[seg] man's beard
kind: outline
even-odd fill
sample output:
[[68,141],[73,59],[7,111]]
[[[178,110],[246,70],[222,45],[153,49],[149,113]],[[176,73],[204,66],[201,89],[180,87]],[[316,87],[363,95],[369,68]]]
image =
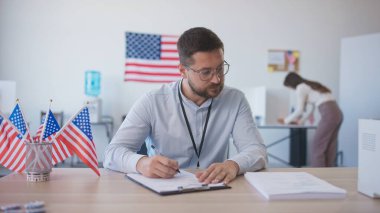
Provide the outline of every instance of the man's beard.
[[217,87],[218,89],[218,90],[217,94],[213,95],[209,95],[207,91],[208,88],[207,88],[204,90],[203,91],[198,89],[195,87],[190,79],[188,79],[188,82],[189,86],[193,92],[194,93],[199,96],[202,97],[209,99],[207,98],[213,98],[219,95],[222,90],[224,86],[224,83],[222,82],[219,83],[221,84],[215,84],[211,86],[213,87]]

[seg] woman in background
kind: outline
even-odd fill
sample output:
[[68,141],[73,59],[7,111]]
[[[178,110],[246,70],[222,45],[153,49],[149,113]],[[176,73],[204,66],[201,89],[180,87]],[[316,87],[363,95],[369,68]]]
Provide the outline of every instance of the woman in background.
[[[307,104],[312,104],[316,107],[318,107],[321,117],[313,139],[311,151],[311,166],[316,167],[329,167],[336,166],[337,138],[339,129],[343,119],[342,113],[329,89],[323,85],[317,82],[305,79],[293,72],[291,72],[286,77],[284,81],[284,86],[295,89],[296,93],[297,103],[295,111],[289,115],[284,119],[279,119],[279,122],[285,124],[303,124],[308,116],[302,116],[303,113]],[[308,113],[309,116],[312,113]]]

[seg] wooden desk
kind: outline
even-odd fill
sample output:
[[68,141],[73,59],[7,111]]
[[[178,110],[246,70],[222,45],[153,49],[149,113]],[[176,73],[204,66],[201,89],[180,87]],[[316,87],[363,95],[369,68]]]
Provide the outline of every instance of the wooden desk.
[[268,144],[267,147],[268,148],[277,144],[285,141],[289,139],[289,161],[284,160],[268,152],[269,156],[285,164],[296,167],[306,166],[307,152],[307,129],[316,129],[316,126],[302,125],[293,125],[273,124],[269,125],[267,124],[258,126],[259,129],[289,129],[289,135]]
[[302,212],[316,212],[320,213],[341,212],[380,212],[380,200],[371,199],[356,191],[357,179],[357,168],[291,168],[271,169],[267,171],[305,171],[324,179],[337,186],[347,190],[348,194],[345,199],[333,200],[301,200],[279,201],[268,201],[257,192],[255,188],[248,183],[242,175],[231,183],[232,189],[167,196],[160,196],[124,178],[123,174],[101,169],[101,175],[99,179],[89,168],[54,168],[51,174],[51,180],[47,182],[35,183],[26,182],[26,175],[12,174],[0,179],[0,204],[15,203],[24,203],[35,200],[41,200],[45,202],[47,212],[126,212],[148,212],[152,213],[181,212],[235,213],[240,212],[289,212],[293,213]]

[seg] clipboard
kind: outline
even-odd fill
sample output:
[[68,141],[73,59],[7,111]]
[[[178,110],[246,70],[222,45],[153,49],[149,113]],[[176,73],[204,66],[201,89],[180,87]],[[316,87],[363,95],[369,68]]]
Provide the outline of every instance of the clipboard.
[[181,173],[177,174],[174,178],[169,179],[153,178],[147,178],[140,174],[130,173],[132,174],[126,174],[125,177],[130,180],[160,195],[166,196],[167,195],[173,195],[178,194],[195,192],[216,190],[225,189],[230,189],[231,187],[223,183],[211,184],[205,184],[199,183],[194,174],[181,170]]

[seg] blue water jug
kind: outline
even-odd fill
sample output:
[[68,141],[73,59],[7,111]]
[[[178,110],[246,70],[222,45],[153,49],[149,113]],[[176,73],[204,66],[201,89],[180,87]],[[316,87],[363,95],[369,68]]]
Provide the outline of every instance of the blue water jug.
[[100,94],[100,87],[101,75],[99,71],[91,70],[85,72],[85,93],[87,96],[91,96],[96,97]]

